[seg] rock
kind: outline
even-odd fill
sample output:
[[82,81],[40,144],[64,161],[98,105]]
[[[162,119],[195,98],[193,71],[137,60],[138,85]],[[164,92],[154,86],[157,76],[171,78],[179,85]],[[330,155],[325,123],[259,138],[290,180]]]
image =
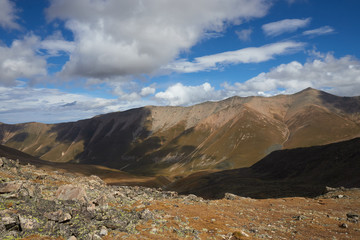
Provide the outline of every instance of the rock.
[[359,215],[354,213],[347,213],[346,216],[347,216],[347,220],[354,223],[357,223],[359,219]]
[[12,216],[6,216],[2,217],[2,222],[4,225],[6,229],[6,230],[10,231],[14,230],[19,231],[21,231],[21,227],[19,223],[19,219],[18,216],[14,215]]
[[86,202],[87,200],[87,196],[84,188],[79,186],[75,186],[75,185],[70,184],[68,185],[63,185],[59,187],[55,194],[56,198],[60,200],[72,200]]
[[94,206],[106,207],[108,206],[107,201],[107,197],[104,195],[102,196],[92,202],[96,205]]
[[236,195],[231,193],[225,193],[224,198],[228,200],[234,200],[239,198],[240,197]]
[[294,219],[298,221],[305,219],[305,216],[299,215],[297,216],[293,216]]
[[27,182],[22,185],[20,190],[19,191],[19,195],[23,197],[34,197],[35,195],[36,189],[35,185],[30,183],[31,182]]
[[106,227],[104,226],[102,226],[100,232],[100,236],[106,236],[108,233],[108,231]]
[[6,193],[10,193],[18,191],[21,187],[23,183],[21,182],[23,181],[14,181],[10,182],[0,183],[0,194]]
[[37,227],[38,226],[38,222],[35,220],[34,219],[21,216],[19,216],[19,220],[21,228],[21,229],[30,230],[31,230]]
[[102,239],[99,235],[95,234],[92,235],[92,240],[101,240]]
[[326,186],[326,192],[333,192],[337,190],[337,188],[330,187]]
[[4,163],[1,157],[0,160],[0,166],[1,168],[4,164]]
[[106,221],[105,224],[106,227],[112,229],[112,230],[116,230],[117,229],[121,231],[125,230],[128,224],[128,222],[124,220],[118,219],[114,219],[110,221]]
[[144,209],[144,210],[140,212],[140,219],[149,220],[154,218],[154,214],[149,210],[148,209]]
[[68,240],[76,240],[78,239],[74,236],[72,236],[67,239]]
[[57,221],[55,222],[63,223],[68,221],[72,218],[70,214],[69,213],[65,213],[61,210],[59,210],[55,212],[45,213],[44,215],[48,220]]
[[92,176],[88,177],[90,185],[91,184],[105,185],[104,181],[99,177],[95,175],[90,175]]
[[348,225],[345,223],[343,223],[339,225],[339,227],[344,228],[348,228]]
[[197,196],[193,194],[190,194],[186,196],[185,199],[192,201],[198,201],[202,200],[202,198]]
[[249,237],[249,235],[242,231],[237,231],[233,233],[230,239],[231,240],[239,240],[248,239]]

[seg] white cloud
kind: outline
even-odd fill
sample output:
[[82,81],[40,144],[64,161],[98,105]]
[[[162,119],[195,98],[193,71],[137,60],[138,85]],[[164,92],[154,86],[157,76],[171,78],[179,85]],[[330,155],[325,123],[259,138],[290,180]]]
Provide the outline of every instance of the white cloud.
[[154,94],[156,90],[154,87],[145,87],[141,89],[140,95],[143,96],[148,96]]
[[70,54],[75,50],[75,42],[70,41],[66,41],[60,31],[56,31],[41,42],[39,48],[43,50],[46,50],[48,55],[51,56],[57,56],[63,54],[61,53]]
[[279,21],[266,24],[263,25],[262,28],[266,36],[276,36],[280,35],[284,33],[293,32],[300,28],[306,27],[310,22],[312,18],[307,18],[305,19],[286,19]]
[[178,105],[190,105],[210,100],[218,100],[223,98],[221,91],[218,91],[207,82],[203,84],[196,86],[185,86],[180,83],[178,83],[167,88],[164,92],[160,92],[155,95],[155,97],[158,101],[167,105],[175,106]]
[[286,64],[282,64],[272,69],[268,72],[264,72],[253,78],[241,83],[239,82],[232,84],[224,83],[221,89],[217,90],[208,83],[197,86],[185,86],[180,83],[171,86],[163,92],[159,92],[154,96],[157,100],[165,104],[174,105],[190,105],[209,100],[219,100],[236,95],[241,96],[270,96],[278,94],[291,94],[302,90],[308,87],[311,87],[329,92],[341,96],[358,96],[360,92],[360,61],[354,57],[348,56],[337,58],[330,54],[321,54],[315,51],[316,55],[312,53],[312,57],[321,57],[303,64],[296,61]]
[[316,29],[308,30],[303,32],[303,35],[314,36],[318,36],[327,34],[334,33],[335,30],[332,27],[328,26],[324,26]]
[[18,123],[26,121],[33,121],[49,123],[73,121],[92,117],[96,115],[111,112],[126,110],[130,108],[139,107],[145,103],[140,101],[136,102],[127,101],[123,101],[119,99],[109,99],[98,97],[94,97],[82,94],[67,93],[57,89],[23,87],[19,86],[15,87],[0,87],[0,116],[1,122],[10,123]]
[[67,28],[73,32],[76,44],[75,48],[62,71],[63,76],[75,76],[99,78],[110,78],[116,76],[121,76],[143,74],[149,74],[176,58],[181,51],[188,50],[207,34],[222,31],[230,24],[239,24],[244,19],[265,16],[269,7],[269,2],[265,0],[200,0],[194,1],[190,0],[174,1],[151,0],[146,1],[136,0],[127,1],[109,0],[81,0],[73,1],[53,0],[47,11],[47,16],[50,21],[57,18],[65,21]]
[[240,40],[245,41],[250,41],[252,32],[252,31],[251,27],[250,29],[244,29],[239,31],[235,31],[236,34]]
[[38,37],[34,36],[28,36],[21,40],[14,40],[10,47],[4,46],[0,46],[0,84],[11,85],[15,84],[15,80],[21,78],[33,78],[45,76],[47,74],[46,65],[46,61],[41,57],[36,54],[36,50],[38,45],[40,41]]
[[41,44],[40,49],[44,49],[47,50],[49,55],[54,56],[58,55],[62,52],[69,54],[74,51],[75,47],[75,44],[72,42],[67,41],[63,40],[45,40],[41,42]]
[[16,24],[16,20],[19,18],[16,16],[16,12],[15,5],[9,0],[0,0],[0,25],[2,28],[9,29],[16,29],[18,30],[22,28],[20,26],[17,22]]
[[257,63],[266,61],[272,59],[275,55],[285,54],[298,51],[303,48],[304,44],[299,42],[288,41],[286,42],[280,42],[266,45],[259,47],[251,47],[242,49],[235,51],[230,51],[217,54],[200,57],[196,58],[191,62],[183,59],[175,61],[164,68],[164,70],[171,70],[176,72],[185,73],[195,72],[218,69],[225,65],[229,64],[250,63]]
[[293,93],[308,87],[312,87],[318,89],[322,89],[335,94],[345,96],[355,96],[360,94],[360,61],[350,56],[346,56],[338,59],[328,53],[324,59],[318,59],[302,64],[296,61],[286,64],[282,64],[266,73],[262,73],[255,77],[243,83],[236,83],[232,85],[225,84],[224,88],[229,94],[242,96],[257,95],[261,92],[270,95],[277,94],[281,92],[286,93]]

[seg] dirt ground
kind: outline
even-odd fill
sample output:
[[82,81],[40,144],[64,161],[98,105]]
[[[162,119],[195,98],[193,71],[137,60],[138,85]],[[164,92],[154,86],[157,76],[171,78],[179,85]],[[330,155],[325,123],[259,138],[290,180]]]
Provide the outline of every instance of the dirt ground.
[[[338,190],[315,199],[307,198],[295,198],[263,199],[259,200],[239,197],[233,200],[224,199],[207,201],[191,202],[180,199],[174,199],[151,202],[146,208],[163,216],[163,221],[154,222],[150,220],[146,223],[137,227],[141,234],[116,236],[108,235],[107,239],[225,239],[349,239],[360,239],[360,224],[358,220],[360,211],[360,190],[355,189],[351,190]],[[197,238],[191,238],[191,232],[198,231]],[[140,207],[135,205],[132,207]]]

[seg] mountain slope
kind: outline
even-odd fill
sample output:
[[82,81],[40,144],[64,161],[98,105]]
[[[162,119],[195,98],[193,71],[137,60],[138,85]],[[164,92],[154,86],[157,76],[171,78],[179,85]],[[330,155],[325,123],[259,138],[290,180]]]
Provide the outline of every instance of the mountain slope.
[[141,186],[154,187],[161,187],[170,183],[170,181],[165,177],[152,177],[138,176],[134,175],[115,169],[108,168],[103,166],[95,165],[84,164],[64,163],[56,163],[42,160],[20,151],[0,144],[0,157],[11,159],[16,159],[20,165],[26,165],[30,164],[34,166],[45,171],[55,171],[65,175],[72,174],[79,176],[88,176],[95,175],[100,177],[105,183],[113,185]]
[[247,196],[259,198],[299,196],[314,196],[324,193],[326,186],[335,187],[360,187],[360,138],[356,138],[348,141],[313,147],[281,150],[273,152],[249,168],[245,168],[223,171],[212,173],[206,172],[196,173],[179,180],[167,188],[186,194],[192,193],[207,198],[222,198],[225,192],[229,192],[243,196]]
[[212,169],[227,169],[251,166],[274,150],[319,145],[350,139],[360,136],[360,97],[339,97],[310,88],[296,94],[270,97],[234,97],[218,102],[208,102],[188,107],[158,107],[152,106],[101,115],[93,118],[75,122],[56,124],[27,123],[14,125],[0,124],[0,143],[48,161],[96,164],[142,174],[182,175],[201,170]]

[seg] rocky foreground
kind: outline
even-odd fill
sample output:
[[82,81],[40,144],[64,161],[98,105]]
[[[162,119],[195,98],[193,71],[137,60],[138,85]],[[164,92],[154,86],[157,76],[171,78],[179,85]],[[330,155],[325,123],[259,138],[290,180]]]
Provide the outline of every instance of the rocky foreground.
[[245,198],[228,193],[221,200],[205,200],[194,195],[179,195],[175,192],[141,187],[113,186],[106,185],[98,176],[80,177],[67,173],[38,169],[31,165],[21,165],[16,161],[0,157],[0,239],[84,239],[88,240],[107,239],[267,239],[360,239],[360,225],[359,221],[360,205],[360,189],[328,189],[328,193],[316,198],[300,198],[258,199]]

